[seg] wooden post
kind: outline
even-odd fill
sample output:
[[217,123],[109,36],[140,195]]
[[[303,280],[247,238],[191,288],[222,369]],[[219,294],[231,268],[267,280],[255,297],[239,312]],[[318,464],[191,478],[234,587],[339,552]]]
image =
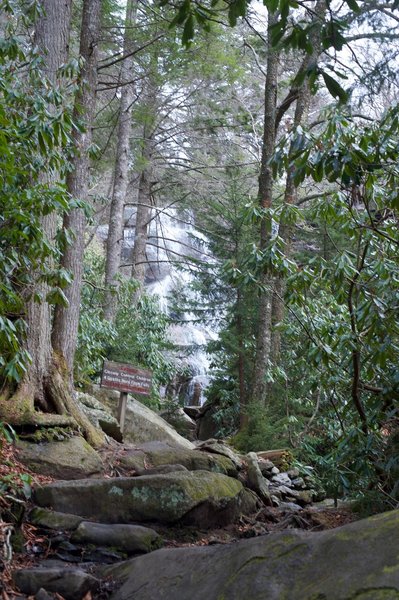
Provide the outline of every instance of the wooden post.
[[128,393],[126,392],[120,392],[120,395],[118,409],[118,419],[120,427],[121,433],[123,434],[125,419]]

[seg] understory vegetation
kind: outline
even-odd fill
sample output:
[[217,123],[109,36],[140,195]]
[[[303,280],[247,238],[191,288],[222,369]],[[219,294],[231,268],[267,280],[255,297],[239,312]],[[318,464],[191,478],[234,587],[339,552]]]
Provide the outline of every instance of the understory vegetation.
[[[31,425],[79,428],[94,446],[102,445],[75,402],[75,389],[88,390],[98,384],[104,359],[152,370],[152,393],[144,400],[153,408],[184,405],[188,380],[199,374],[188,363],[198,345],[209,353],[210,383],[205,392],[218,434],[241,451],[284,448],[305,468],[311,468],[332,497],[352,496],[374,511],[399,506],[399,188],[398,3],[346,0],[336,7],[325,1],[264,0],[263,4],[237,0],[229,2],[118,2],[114,0],[67,0],[64,18],[54,14],[51,0],[0,0],[0,439]],[[168,277],[171,283],[161,299],[154,284]],[[188,326],[200,328],[190,338]],[[181,239],[169,238],[177,228]]]

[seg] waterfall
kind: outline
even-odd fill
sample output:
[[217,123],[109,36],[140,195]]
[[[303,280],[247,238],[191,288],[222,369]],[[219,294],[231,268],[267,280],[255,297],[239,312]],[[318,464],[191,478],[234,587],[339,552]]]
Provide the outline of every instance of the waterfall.
[[[209,381],[209,357],[205,350],[207,343],[217,338],[217,332],[199,321],[193,313],[176,309],[171,300],[172,296],[184,291],[184,295],[195,302],[195,295],[190,286],[195,276],[195,272],[198,267],[197,261],[209,262],[213,259],[207,252],[207,241],[205,236],[195,229],[192,215],[188,214],[182,216],[176,209],[170,207],[165,209],[154,208],[149,226],[149,234],[146,252],[148,262],[145,283],[147,293],[158,298],[160,309],[170,317],[171,323],[168,329],[169,340],[177,347],[175,359],[180,368],[188,374],[173,383],[164,392],[187,405],[194,403],[201,406],[205,399],[204,393]],[[135,208],[130,207],[125,210],[125,221],[124,240],[122,253],[123,261],[128,263],[134,242]],[[108,225],[98,227],[97,233],[100,238],[106,240]]]
[[[185,405],[192,404],[202,405],[205,399],[204,392],[209,382],[209,357],[205,350],[207,343],[217,338],[217,333],[207,326],[199,322],[194,314],[186,311],[176,314],[170,300],[172,294],[183,290],[187,298],[195,301],[194,292],[190,289],[197,267],[197,261],[210,261],[205,236],[195,229],[191,215],[182,218],[175,209],[170,208],[158,213],[151,223],[147,251],[147,255],[150,262],[146,275],[146,289],[149,294],[158,296],[161,309],[167,313],[172,320],[168,333],[170,339],[178,348],[180,366],[185,367],[190,374],[179,388],[174,391],[174,395],[183,399]],[[178,268],[182,261],[188,264],[190,268]]]

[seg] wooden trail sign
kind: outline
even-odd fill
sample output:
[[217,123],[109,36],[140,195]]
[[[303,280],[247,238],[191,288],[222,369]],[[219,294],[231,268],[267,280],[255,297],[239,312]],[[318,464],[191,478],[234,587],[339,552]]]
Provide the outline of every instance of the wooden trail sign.
[[128,364],[109,361],[104,361],[101,382],[101,387],[120,391],[120,397],[118,409],[118,419],[121,431],[123,433],[126,410],[127,398],[128,393],[143,395],[150,395],[152,380],[152,374],[150,370],[140,369]]

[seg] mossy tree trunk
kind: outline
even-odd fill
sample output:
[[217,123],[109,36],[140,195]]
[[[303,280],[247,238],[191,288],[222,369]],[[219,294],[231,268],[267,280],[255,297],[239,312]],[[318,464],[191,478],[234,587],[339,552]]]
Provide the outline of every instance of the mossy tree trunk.
[[[35,282],[30,289],[25,290],[26,298],[25,318],[27,326],[25,346],[31,358],[25,375],[15,389],[10,386],[3,386],[0,396],[0,419],[17,426],[71,426],[81,430],[92,445],[99,446],[103,440],[103,436],[91,425],[74,400],[71,392],[68,371],[63,366],[63,361],[57,358],[51,343],[52,317],[51,307],[45,299],[50,289],[47,284],[40,282],[40,274],[38,271]],[[60,85],[58,71],[60,66],[65,63],[68,57],[71,11],[72,0],[55,1],[51,0],[43,0],[41,4],[42,12],[35,25],[35,42],[43,57],[43,75],[55,89]],[[42,219],[42,231],[49,244],[54,244],[57,224],[57,215],[54,211]],[[57,181],[59,175],[46,173],[40,182],[49,187]],[[49,260],[48,268],[55,267]],[[48,106],[49,112],[53,110],[53,106]],[[42,297],[41,302],[37,301],[37,297]]]

